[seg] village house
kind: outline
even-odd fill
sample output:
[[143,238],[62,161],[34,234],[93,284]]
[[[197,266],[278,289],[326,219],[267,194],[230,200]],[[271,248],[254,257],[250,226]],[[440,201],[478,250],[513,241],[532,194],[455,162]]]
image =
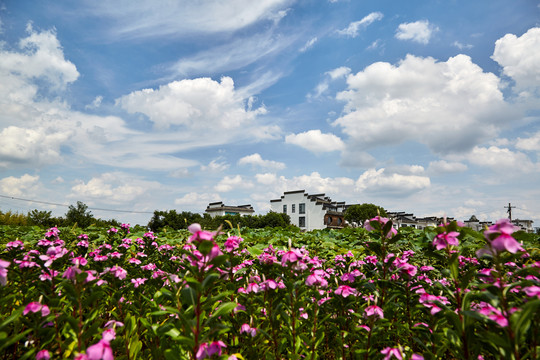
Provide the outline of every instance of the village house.
[[[396,230],[402,227],[410,227],[418,229],[423,229],[427,227],[435,227],[444,222],[444,218],[433,216],[421,218],[418,218],[411,213],[401,212],[387,212],[387,215],[390,220],[392,220],[393,226]],[[449,222],[455,220],[452,218],[447,218],[446,221]]]
[[224,204],[220,201],[221,202],[214,202],[209,204],[204,212],[207,213],[212,217],[228,215],[240,215],[242,216],[251,215],[255,212],[253,208],[249,203],[248,205],[230,206]]
[[272,211],[289,215],[292,224],[297,226],[306,231],[328,228],[341,228],[345,227],[344,212],[347,206],[344,202],[334,202],[324,194],[309,194],[302,190],[284,192],[280,199],[270,200]]

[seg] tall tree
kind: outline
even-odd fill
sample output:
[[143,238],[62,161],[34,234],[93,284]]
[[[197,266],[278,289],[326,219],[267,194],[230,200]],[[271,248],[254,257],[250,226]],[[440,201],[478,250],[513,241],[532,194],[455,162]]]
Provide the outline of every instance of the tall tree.
[[378,206],[370,203],[364,203],[359,205],[352,205],[347,208],[344,214],[344,219],[350,223],[355,223],[360,226],[367,220],[379,215],[384,216],[388,216],[384,208]]
[[95,221],[94,217],[88,209],[87,205],[80,201],[77,201],[77,206],[70,205],[68,211],[65,215],[67,224],[72,225],[76,224],[81,228],[85,228],[91,225]]

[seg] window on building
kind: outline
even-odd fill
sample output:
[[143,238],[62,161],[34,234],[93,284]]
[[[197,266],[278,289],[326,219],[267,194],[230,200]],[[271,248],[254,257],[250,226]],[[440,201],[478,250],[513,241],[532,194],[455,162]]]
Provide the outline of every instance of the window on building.
[[294,213],[295,213],[295,204],[292,204],[291,208],[291,212]]
[[299,226],[300,228],[304,228],[306,226],[305,223],[305,217],[299,217]]
[[337,222],[339,227],[340,226],[342,225],[342,218],[338,218]]
[[305,203],[300,203],[299,206],[299,214],[305,214]]
[[327,225],[330,225],[332,222],[332,217],[328,216],[327,219]]
[[286,215],[287,211],[287,205],[283,205],[283,213],[285,213]]

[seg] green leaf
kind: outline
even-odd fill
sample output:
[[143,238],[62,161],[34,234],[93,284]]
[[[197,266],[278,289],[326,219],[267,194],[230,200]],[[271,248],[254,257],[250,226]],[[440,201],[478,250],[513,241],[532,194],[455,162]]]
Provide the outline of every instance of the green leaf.
[[233,311],[238,305],[236,302],[227,302],[225,303],[224,303],[220,306],[214,311],[213,311],[211,316],[208,321],[215,319],[221,316],[226,315]]

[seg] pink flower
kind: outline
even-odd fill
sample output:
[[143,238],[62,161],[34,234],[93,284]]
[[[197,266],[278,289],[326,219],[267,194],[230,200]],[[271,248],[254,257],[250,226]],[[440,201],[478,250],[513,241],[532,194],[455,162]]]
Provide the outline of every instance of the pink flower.
[[303,255],[299,249],[292,249],[283,254],[281,261],[281,266],[286,266],[288,262],[294,263],[297,261],[302,259]]
[[0,284],[4,286],[7,284],[7,278],[8,268],[10,264],[10,262],[0,259]]
[[200,360],[211,357],[212,355],[217,353],[220,357],[222,354],[222,348],[226,347],[225,343],[222,341],[215,341],[210,344],[206,343],[203,343],[200,345],[196,354],[196,360]]
[[312,274],[308,275],[305,282],[307,286],[319,286],[323,288],[327,287],[328,285],[328,281],[324,278],[330,276],[322,270],[315,270]]
[[449,246],[458,246],[459,242],[457,238],[460,234],[461,233],[453,231],[448,233],[444,232],[436,236],[433,241],[433,245],[436,246],[436,250],[440,250]]
[[241,327],[240,331],[241,335],[242,333],[246,333],[252,336],[253,337],[255,337],[257,332],[257,328],[253,328],[251,327],[246,323],[244,323]]
[[188,242],[196,241],[213,240],[215,234],[207,231],[203,231],[199,223],[194,223],[189,226],[188,229],[192,234],[192,235],[188,240]]
[[88,360],[113,360],[114,358],[112,349],[110,345],[109,341],[102,339],[99,342],[87,348],[86,352]]
[[44,305],[38,302],[32,302],[27,305],[23,311],[23,315],[27,315],[30,312],[35,313],[39,311],[41,311],[42,318],[50,314],[50,311],[47,305]]
[[46,360],[50,359],[50,355],[48,350],[40,350],[36,355],[36,360]]
[[401,355],[401,350],[398,348],[394,348],[386,347],[385,349],[381,350],[381,352],[384,356],[385,354],[384,360],[388,360],[391,359],[392,356],[396,357],[399,360],[403,360],[402,353]]
[[80,257],[75,257],[71,259],[72,263],[77,266],[83,266],[87,265],[88,261],[83,257],[82,257],[78,256]]
[[484,235],[490,243],[485,247],[477,251],[477,256],[480,256],[484,254],[489,254],[493,255],[493,251],[498,254],[503,251],[507,251],[511,253],[515,253],[518,251],[523,251],[521,244],[514,239],[511,235],[514,231],[514,226],[509,219],[501,219],[496,224],[489,227],[489,229],[484,232]]
[[335,294],[340,295],[341,295],[346,298],[347,297],[350,295],[356,296],[358,295],[358,291],[354,288],[350,287],[346,285],[341,285],[335,290]]
[[134,285],[135,288],[138,288],[139,286],[144,284],[147,280],[147,278],[138,278],[134,279],[131,279],[131,281]]
[[373,317],[381,319],[385,318],[384,317],[383,310],[379,307],[375,305],[370,305],[372,306],[368,306],[364,311],[364,316],[367,317]]
[[530,286],[523,289],[527,296],[532,297],[540,297],[540,287],[538,286]]
[[[380,223],[382,228],[389,220],[390,219],[386,218],[379,216],[377,216],[369,220],[366,220],[364,224],[364,228],[369,231],[372,231],[376,229],[371,226],[371,222],[375,221]],[[386,238],[390,238],[397,234],[397,230],[392,227],[388,233],[386,234]]]
[[230,252],[239,247],[240,242],[244,241],[243,240],[241,237],[235,236],[231,236],[225,241],[224,246],[226,251],[229,252]]

